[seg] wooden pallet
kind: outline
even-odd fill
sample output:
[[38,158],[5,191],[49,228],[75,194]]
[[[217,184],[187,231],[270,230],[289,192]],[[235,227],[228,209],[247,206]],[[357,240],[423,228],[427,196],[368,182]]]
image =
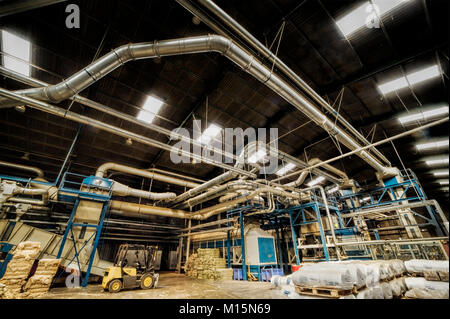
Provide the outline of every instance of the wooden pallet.
[[314,287],[300,286],[296,286],[295,289],[298,294],[305,295],[315,296],[320,297],[335,298],[339,298],[353,293],[354,291],[354,286],[353,288],[345,289],[334,287]]

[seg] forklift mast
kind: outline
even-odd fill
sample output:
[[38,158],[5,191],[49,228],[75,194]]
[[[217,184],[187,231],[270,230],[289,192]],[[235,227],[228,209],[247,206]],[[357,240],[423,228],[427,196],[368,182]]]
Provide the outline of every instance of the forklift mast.
[[157,246],[153,246],[134,244],[122,244],[119,248],[116,257],[115,262],[115,266],[122,267],[134,267],[140,270],[148,271],[153,268],[154,263],[156,256]]

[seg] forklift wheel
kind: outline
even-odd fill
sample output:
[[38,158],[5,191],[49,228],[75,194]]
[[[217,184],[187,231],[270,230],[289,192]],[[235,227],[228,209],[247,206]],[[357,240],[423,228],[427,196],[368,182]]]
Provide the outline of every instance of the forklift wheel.
[[152,275],[150,274],[145,274],[141,277],[140,284],[141,289],[150,289],[153,287],[154,283],[154,279]]
[[115,279],[111,281],[108,286],[108,289],[110,293],[117,293],[121,291],[123,287],[121,280],[117,279]]

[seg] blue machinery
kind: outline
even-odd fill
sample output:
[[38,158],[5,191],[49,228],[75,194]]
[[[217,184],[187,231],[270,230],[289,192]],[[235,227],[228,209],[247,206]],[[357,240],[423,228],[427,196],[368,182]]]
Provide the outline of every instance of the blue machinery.
[[[69,173],[65,173],[61,185],[59,194],[60,200],[71,201],[75,201],[58,253],[57,258],[60,258],[63,253],[67,241],[70,235],[71,242],[75,251],[75,255],[69,264],[76,258],[78,269],[81,270],[81,266],[79,258],[81,251],[91,245],[89,255],[89,261],[85,276],[82,282],[82,287],[87,287],[91,269],[97,249],[98,243],[111,196],[112,181],[107,179],[91,176],[84,178],[78,190],[70,188],[66,185],[77,184],[77,183],[67,181],[67,176],[84,177],[80,175]],[[77,243],[81,238],[83,241],[87,234],[89,239],[86,239],[80,249],[77,248]]]
[[[411,228],[421,226],[432,226],[438,237],[448,235],[448,231],[438,220],[438,215],[435,207],[429,204],[424,191],[413,172],[408,170],[402,172],[400,176],[383,181],[384,186],[357,192],[349,190],[342,190],[340,195],[333,194],[329,199],[328,208],[334,220],[334,229],[336,236],[345,239],[346,237],[353,238],[357,236],[364,237],[360,228],[356,225],[350,225],[353,219],[348,217],[353,213],[366,212],[378,209],[392,208],[392,211],[402,209],[402,204],[406,207],[411,204],[425,207],[429,217],[410,210],[409,213],[426,220],[427,224],[405,224],[394,228]],[[329,232],[323,224],[323,219],[325,206],[318,195],[313,193],[311,197],[311,202],[287,208],[276,207],[273,212],[259,215],[262,229],[267,230],[271,229],[275,230],[277,247],[279,254],[279,263],[272,267],[285,266],[286,261],[281,252],[279,229],[286,229],[290,228],[291,240],[286,246],[293,249],[297,266],[301,261],[301,250],[297,246],[297,233],[296,229],[301,230],[302,226],[316,224],[323,252],[323,260],[331,260],[329,247],[337,248],[332,245],[327,244],[327,236]],[[227,267],[231,267],[231,247],[236,246],[241,246],[241,255],[242,279],[246,280],[248,268],[253,273],[255,266],[247,265],[245,250],[244,229],[244,224],[247,212],[265,208],[258,205],[246,205],[229,211],[227,217],[239,216],[241,240],[233,240],[230,235],[230,231],[227,232],[226,244],[227,254]],[[357,246],[357,250],[345,249],[346,258],[371,259],[375,256],[367,255],[367,251]],[[374,237],[369,240],[381,240],[379,232],[383,229],[369,229],[368,231]],[[208,243],[201,243],[200,247],[222,247],[221,241],[216,241],[212,246]],[[406,250],[412,250],[408,245],[399,245]],[[315,219],[311,219],[311,210],[315,213]],[[421,234],[415,238],[420,240]]]
[[[248,203],[227,212],[227,218],[234,217],[238,218],[240,226],[240,240],[233,239],[230,230],[227,231],[226,242],[214,242],[214,247],[226,247],[227,267],[231,267],[233,258],[231,251],[236,245],[241,247],[241,261],[233,265],[240,264],[242,279],[247,280],[248,271],[263,281],[268,268],[271,273],[277,273],[278,266],[287,271],[292,258],[286,257],[287,252],[281,249],[283,239],[287,248],[292,251],[297,265],[302,262],[302,248],[297,246],[298,234],[305,227],[316,227],[318,235],[314,237],[319,240],[324,261],[333,258],[329,248],[334,246],[328,244],[327,237],[330,233],[323,220],[325,206],[317,193],[312,192],[310,202],[285,208],[277,204],[272,212],[258,215],[262,230],[275,230],[275,246],[278,254],[275,260],[264,259],[265,263],[260,265],[249,264],[246,258],[246,245],[244,233],[245,221],[253,219],[246,213],[266,208],[258,205]],[[91,176],[87,177],[67,172],[62,177],[58,190],[58,201],[74,204],[57,256],[58,258],[64,256],[68,246],[72,245],[75,253],[69,264],[75,261],[81,271],[80,256],[88,262],[82,284],[83,288],[87,285],[96,253],[103,224],[111,198],[112,180]],[[357,192],[350,190],[341,190],[339,195],[331,194],[328,199],[328,208],[332,216],[335,234],[341,238],[361,236],[362,230],[356,225],[351,225],[353,215],[399,204],[423,203],[429,215],[429,218],[412,211],[409,213],[427,220],[426,224],[419,225],[411,224],[400,226],[408,230],[422,225],[433,226],[438,237],[449,233],[439,221],[435,206],[425,204],[429,202],[418,180],[411,171],[404,171],[401,176],[383,181],[383,186]],[[13,248],[0,238],[0,276],[11,256],[8,252]],[[347,257],[366,258],[366,252],[352,251],[346,249]],[[0,178],[29,184],[31,179],[8,176],[0,176]],[[280,230],[290,230],[291,241],[280,238]],[[380,240],[380,229],[369,229],[375,240]],[[33,181],[33,182],[51,186],[57,186],[53,183]],[[201,242],[200,247],[211,247],[209,243]],[[259,254],[265,255],[265,246]],[[261,248],[265,245],[261,240]]]

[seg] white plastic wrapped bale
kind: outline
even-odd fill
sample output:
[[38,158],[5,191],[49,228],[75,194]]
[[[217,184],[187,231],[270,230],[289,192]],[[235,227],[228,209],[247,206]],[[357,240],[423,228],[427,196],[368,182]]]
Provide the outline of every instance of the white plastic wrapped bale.
[[422,273],[425,271],[438,271],[449,272],[449,261],[445,260],[431,260],[417,259],[413,259],[404,262],[406,268],[409,273]]
[[377,271],[379,275],[379,280],[388,280],[392,278],[393,278],[394,274],[391,264],[385,261],[380,261],[376,260],[378,261],[365,261],[365,263],[371,264],[376,266],[377,267],[375,271]]
[[389,260],[389,261],[391,264],[394,271],[394,274],[397,276],[401,276],[406,273],[406,268],[404,263],[402,260],[398,259],[392,259],[394,260]]
[[287,276],[282,276],[276,275],[271,278],[271,283],[276,287],[278,287],[284,285],[290,285],[292,284],[292,280],[291,275]]
[[379,276],[379,268],[377,265],[373,264],[365,263],[364,261],[360,261],[354,260],[356,261],[349,261],[349,263],[351,263],[360,269],[360,271],[364,274],[365,282],[365,286],[368,287],[372,287],[378,284],[380,279]]
[[431,290],[427,289],[421,289],[415,288],[410,290],[405,293],[405,297],[409,298],[418,299],[449,299],[449,295],[448,291]]
[[394,297],[398,297],[402,295],[403,291],[402,290],[402,286],[398,279],[395,279],[387,283],[389,284],[391,288],[392,294]]
[[357,293],[356,298],[357,299],[373,299],[373,292],[372,288],[365,288]]
[[447,282],[435,281],[428,281],[424,278],[420,277],[412,277],[410,278],[405,278],[405,283],[408,289],[408,290],[415,289],[424,289],[440,291],[446,292],[448,295],[449,289],[449,285]]
[[292,280],[296,285],[310,287],[333,287],[345,289],[353,289],[353,282],[352,277],[348,269],[342,269],[336,270],[311,267],[306,268],[302,267],[292,275]]
[[405,293],[407,290],[406,284],[405,282],[405,278],[401,277],[403,278],[399,278],[395,279],[394,280],[400,288],[401,290],[401,294]]
[[306,264],[302,267],[307,269],[310,268],[327,270],[340,271],[349,271],[353,285],[360,288],[366,285],[365,279],[365,275],[362,269],[353,263],[343,262],[322,262],[324,263],[312,264]]
[[384,296],[382,288],[380,285],[375,285],[375,286],[370,289],[372,289],[372,293],[373,299],[384,299]]
[[381,284],[380,282],[380,286],[382,290],[384,299],[392,299],[393,297],[391,286],[390,284],[386,282],[382,282]]

